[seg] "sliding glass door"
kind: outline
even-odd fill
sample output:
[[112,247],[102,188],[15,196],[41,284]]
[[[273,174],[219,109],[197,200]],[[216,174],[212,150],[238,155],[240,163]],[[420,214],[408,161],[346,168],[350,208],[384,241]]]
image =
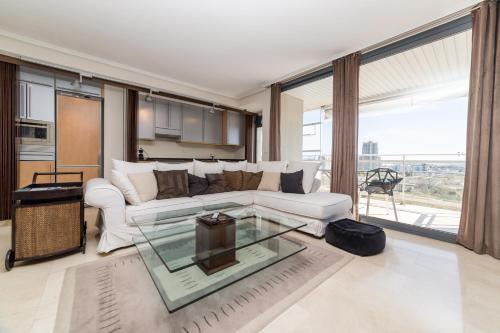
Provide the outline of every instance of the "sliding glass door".
[[[464,181],[468,95],[471,48],[471,29],[464,29],[430,40],[400,52],[391,52],[361,66],[360,71],[359,145],[358,178],[361,185],[359,211],[364,220],[390,222],[404,228],[428,232],[456,234],[458,230]],[[394,179],[392,188],[382,188],[384,183]]]

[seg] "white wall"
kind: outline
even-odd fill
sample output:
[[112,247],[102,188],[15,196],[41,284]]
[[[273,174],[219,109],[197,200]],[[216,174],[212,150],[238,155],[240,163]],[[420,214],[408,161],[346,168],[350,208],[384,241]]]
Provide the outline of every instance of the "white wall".
[[25,60],[78,72],[93,74],[100,77],[124,82],[140,86],[156,88],[169,92],[206,100],[231,106],[237,106],[238,102],[234,99],[224,96],[156,77],[150,74],[109,61],[52,45],[22,37],[13,37],[0,34],[0,54],[16,57],[20,57]]
[[104,177],[108,179],[110,178],[111,170],[111,159],[116,159],[123,160],[125,157],[125,107],[126,95],[124,89],[108,85],[104,85],[104,92],[104,147],[103,151],[104,155]]
[[296,161],[302,160],[303,134],[303,116],[304,104],[303,100],[282,92],[281,97],[281,124],[280,128],[281,134],[281,160]]
[[271,98],[270,88],[268,88],[263,91],[253,95],[244,98],[239,100],[239,107],[246,109],[251,112],[262,113],[262,160],[266,161],[269,160],[269,137],[270,109],[270,96]]
[[138,140],[138,145],[143,148],[149,157],[156,158],[210,158],[212,154],[217,159],[245,159],[245,147],[219,147],[207,145],[185,144],[181,144],[169,139],[164,139],[158,138],[154,141],[142,140]]

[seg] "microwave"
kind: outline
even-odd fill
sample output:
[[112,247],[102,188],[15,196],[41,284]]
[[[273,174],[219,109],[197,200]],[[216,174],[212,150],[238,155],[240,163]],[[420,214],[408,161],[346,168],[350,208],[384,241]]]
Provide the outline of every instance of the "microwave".
[[55,127],[53,122],[42,121],[38,120],[23,120],[18,121],[18,135],[20,139],[20,143],[24,145],[55,145]]

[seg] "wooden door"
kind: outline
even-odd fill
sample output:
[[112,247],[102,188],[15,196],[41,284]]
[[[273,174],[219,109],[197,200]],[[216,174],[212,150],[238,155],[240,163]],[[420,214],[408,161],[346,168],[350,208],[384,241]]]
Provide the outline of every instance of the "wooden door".
[[[71,171],[84,171],[84,179],[94,178],[101,175],[101,128],[102,124],[101,117],[101,104],[100,100],[87,99],[63,95],[57,95],[58,108],[57,113],[57,135],[56,158],[58,172]],[[57,182],[68,177],[58,177]]]
[[[21,188],[31,184],[32,182],[34,172],[54,172],[54,161],[19,161],[18,182],[18,188]],[[37,178],[37,183],[52,183],[55,179],[51,176],[41,176]]]

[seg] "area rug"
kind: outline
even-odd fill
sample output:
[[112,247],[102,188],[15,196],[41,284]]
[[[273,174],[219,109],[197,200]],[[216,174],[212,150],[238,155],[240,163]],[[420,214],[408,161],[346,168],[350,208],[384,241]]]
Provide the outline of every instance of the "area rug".
[[250,332],[258,331],[340,269],[351,260],[351,256],[332,247],[322,247],[302,241],[308,248],[276,264],[243,279],[171,314],[166,308],[139,254],[131,254],[69,268],[66,272],[61,294],[56,322],[55,332],[100,332],[104,333],[121,332],[170,332],[175,333]]

